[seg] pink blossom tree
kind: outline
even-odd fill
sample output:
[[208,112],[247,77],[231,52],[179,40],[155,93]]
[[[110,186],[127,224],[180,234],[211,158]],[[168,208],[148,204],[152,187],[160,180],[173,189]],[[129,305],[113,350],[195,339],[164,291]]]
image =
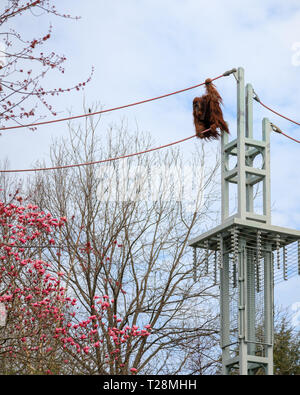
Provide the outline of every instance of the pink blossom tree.
[[11,0],[0,16],[0,117],[3,128],[10,120],[16,124],[31,123],[45,115],[43,110],[38,110],[40,106],[54,117],[57,113],[50,102],[50,97],[75,90],[81,90],[90,79],[91,75],[84,81],[75,83],[72,87],[61,87],[45,88],[45,79],[49,72],[55,70],[63,74],[65,73],[64,64],[66,57],[51,50],[47,50],[48,41],[51,41],[53,28],[51,24],[46,31],[42,31],[38,37],[26,37],[25,33],[10,27],[12,21],[16,21],[20,18],[28,20],[45,13],[68,19],[80,19],[58,11],[51,0],[34,0],[29,1]]
[[[111,368],[124,370],[125,365],[129,373],[135,374],[137,370],[125,360],[124,346],[132,338],[149,336],[151,329],[148,324],[143,330],[135,326],[123,326],[121,318],[114,316],[113,326],[109,325],[109,317],[112,313],[114,301],[109,295],[95,295],[91,315],[83,317],[81,310],[76,298],[68,294],[68,275],[62,270],[53,269],[52,264],[41,259],[41,251],[46,248],[55,248],[59,231],[68,222],[65,217],[55,218],[50,214],[40,210],[37,205],[25,204],[20,196],[6,205],[0,201],[0,302],[4,304],[7,312],[7,320],[5,326],[0,329],[0,346],[1,364],[0,368],[3,373],[34,374],[70,374],[74,373],[103,374],[109,373]],[[97,354],[101,354],[103,358],[97,358]]]

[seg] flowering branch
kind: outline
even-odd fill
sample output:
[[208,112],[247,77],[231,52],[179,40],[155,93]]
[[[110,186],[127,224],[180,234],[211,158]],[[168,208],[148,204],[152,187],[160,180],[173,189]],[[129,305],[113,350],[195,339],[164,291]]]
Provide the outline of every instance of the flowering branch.
[[[67,294],[65,272],[52,269],[52,264],[39,258],[41,245],[55,246],[57,234],[67,222],[66,217],[55,218],[49,213],[39,210],[38,206],[30,204],[23,205],[23,198],[17,195],[15,201],[7,204],[0,202],[0,302],[4,304],[7,314],[7,322],[0,335],[0,353],[4,366],[14,365],[18,373],[45,374],[58,374],[80,369],[80,364],[89,367],[95,354],[102,352],[102,373],[107,372],[111,366],[122,368],[127,365],[125,345],[135,337],[145,338],[150,335],[151,329],[148,324],[142,330],[135,325],[129,326],[113,313],[115,301],[107,295],[95,296],[91,308],[92,314],[86,318],[82,319],[77,299]],[[80,249],[88,255],[91,251],[89,244]],[[130,371],[134,375],[138,370],[132,366]]]
[[[52,26],[51,24],[46,32],[39,37],[33,37],[29,40],[24,38],[22,34],[11,28],[3,33],[3,28],[12,18],[23,17],[23,14],[36,8],[48,13],[64,18],[77,20],[80,17],[73,17],[68,14],[64,14],[57,11],[54,5],[51,5],[51,0],[38,0],[24,3],[22,0],[12,0],[9,7],[0,15],[0,26],[2,29],[0,47],[0,120],[5,123],[11,121],[21,125],[24,118],[28,118],[37,117],[37,111],[40,103],[54,116],[57,114],[48,100],[49,96],[54,96],[69,92],[72,90],[82,90],[91,79],[93,73],[93,69],[87,79],[72,86],[73,87],[45,89],[42,82],[49,71],[56,70],[63,74],[66,73],[63,65],[66,60],[65,56],[56,54],[54,51],[48,53],[42,52],[40,47],[46,45],[52,36]],[[37,128],[31,128],[32,131]],[[41,119],[40,115],[37,119]]]

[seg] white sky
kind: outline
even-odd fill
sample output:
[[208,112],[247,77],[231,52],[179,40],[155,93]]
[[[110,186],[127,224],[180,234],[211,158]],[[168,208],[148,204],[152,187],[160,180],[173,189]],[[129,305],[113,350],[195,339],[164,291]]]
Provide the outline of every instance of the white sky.
[[[89,74],[91,67],[95,67],[94,77],[84,92],[86,102],[91,105],[98,101],[105,109],[177,90],[202,82],[207,78],[216,76],[233,67],[244,67],[246,82],[251,82],[262,101],[290,117],[300,121],[299,109],[300,105],[300,5],[299,0],[247,0],[242,2],[237,0],[112,0],[62,0],[56,3],[59,10],[83,17],[78,21],[66,20],[47,15],[37,18],[31,16],[16,21],[15,28],[24,32],[29,40],[41,32],[41,25],[47,30],[50,20],[53,25],[53,35],[47,47],[67,56],[66,71],[63,77],[55,72],[45,83],[53,87],[66,87],[84,80]],[[203,93],[201,88],[183,94],[103,116],[103,127],[112,121],[117,123],[125,116],[130,128],[135,129],[136,121],[141,130],[149,131],[158,145],[189,136],[194,133],[192,117],[192,101],[195,96]],[[300,229],[300,189],[299,185],[300,145],[274,133],[271,138],[272,223],[277,225]],[[3,133],[0,146],[0,158],[8,157],[12,168],[31,167],[36,160],[46,157],[52,138],[66,133],[66,125],[44,126],[33,132],[22,130]],[[234,131],[235,124],[236,85],[233,76],[217,80],[216,85],[224,99],[224,115]],[[254,103],[256,133],[260,133],[262,117],[267,117],[287,133],[300,139],[300,128],[276,116]],[[299,277],[276,288],[274,299],[285,307],[300,302]],[[55,98],[55,107],[60,117],[67,115],[67,108],[75,114],[82,113],[83,93],[75,93]],[[186,155],[193,147],[195,140],[183,144]]]

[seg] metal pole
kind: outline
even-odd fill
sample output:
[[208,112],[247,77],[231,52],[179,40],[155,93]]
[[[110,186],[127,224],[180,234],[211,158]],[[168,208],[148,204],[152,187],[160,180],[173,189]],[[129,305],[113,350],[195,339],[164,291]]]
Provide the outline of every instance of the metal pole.
[[238,310],[239,308],[238,317],[238,323],[239,345],[239,375],[248,375],[248,352],[246,340],[246,316],[245,312],[247,295],[246,283],[245,279],[247,275],[246,271],[247,261],[246,240],[241,238],[239,244],[240,242],[239,263],[239,269],[238,271],[239,275],[238,279],[239,285],[239,301]]
[[[246,137],[252,139],[253,137],[253,89],[251,84],[247,84],[246,87],[246,127],[245,134],[246,132]],[[254,207],[253,206],[253,185],[251,184],[247,184],[246,187],[246,210],[249,212],[253,212]],[[247,159],[247,166],[253,166],[253,161],[252,157],[248,158]]]
[[266,375],[273,375],[273,333],[274,321],[273,317],[274,295],[273,270],[272,265],[272,254],[270,245],[266,245],[266,247],[269,251],[266,252],[264,260],[264,332],[264,341],[267,345],[266,346],[266,357],[268,361],[265,367],[265,371]]
[[263,212],[266,217],[266,223],[271,224],[271,200],[270,193],[271,189],[270,182],[270,134],[271,128],[269,120],[265,117],[262,122],[262,138],[266,145],[264,152],[264,164],[265,176],[263,180]]
[[246,219],[246,180],[245,165],[246,167],[245,158],[245,96],[244,73],[244,68],[238,68],[237,93],[237,149],[238,183],[238,216],[242,219]]
[[225,147],[228,142],[228,135],[227,133],[223,133],[221,139],[221,171],[222,175],[221,188],[221,220],[223,224],[229,215],[229,182],[225,180],[225,173],[228,168],[229,165],[228,154],[225,153]]
[[255,290],[255,263],[253,253],[252,253],[247,256],[247,339],[251,342],[248,346],[248,353],[251,355],[255,355],[255,318],[256,304],[255,299],[256,295]]
[[229,297],[229,254],[227,253],[220,258],[224,261],[220,270],[220,314],[221,336],[222,360],[222,374],[225,375],[229,373],[227,365],[230,355],[228,345],[230,342],[230,320]]

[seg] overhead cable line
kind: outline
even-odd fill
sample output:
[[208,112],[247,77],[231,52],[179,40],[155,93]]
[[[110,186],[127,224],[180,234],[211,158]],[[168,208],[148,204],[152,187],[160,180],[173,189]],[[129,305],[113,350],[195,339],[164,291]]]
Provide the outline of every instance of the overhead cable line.
[[[3,131],[28,127],[30,128],[43,125],[55,123],[87,117],[101,114],[118,110],[146,103],[164,98],[184,92],[205,85],[205,82],[186,88],[173,92],[155,97],[124,105],[108,109],[79,115],[71,116],[63,118],[44,121],[28,124],[5,127],[0,128]],[[232,69],[227,71],[220,75],[216,77],[211,79],[212,82],[223,77],[228,76],[236,71],[236,69]]]
[[255,94],[254,99],[260,104],[267,109],[277,115],[299,126],[300,126],[300,123],[280,113],[274,110],[262,102],[259,97],[258,97],[256,93]]
[[[130,107],[161,99],[190,90],[194,89],[201,86],[205,85],[205,82],[186,88],[173,92],[156,97],[120,106],[104,110],[94,112],[90,112],[86,114],[71,116],[63,118],[44,121],[29,124],[12,126],[8,127],[1,127],[0,131],[4,131],[8,130],[24,128],[27,127],[32,128],[43,125],[55,123],[77,119],[105,113],[127,108]],[[299,126],[300,126],[300,123],[276,111],[269,107],[260,100],[255,91],[255,95],[254,98],[257,102],[270,111],[279,116]],[[228,76],[237,70],[234,68],[223,73],[223,74],[211,79],[211,82],[223,77]],[[273,130],[294,141],[295,142],[299,143],[300,141],[286,134],[277,127],[276,126],[277,130],[273,129]]]
[[[277,115],[299,126],[300,126],[300,123],[278,112],[274,110],[262,102],[256,93],[255,91],[254,93],[254,99],[265,108]],[[274,131],[290,139],[295,142],[300,143],[300,141],[285,133],[278,127],[272,123],[271,122],[271,126]]]
[[[55,170],[71,168],[97,164],[110,162],[131,157],[151,152],[165,148],[188,140],[197,136],[193,135],[183,139],[173,142],[161,146],[138,152],[117,157],[96,161],[67,165],[57,166],[41,168],[22,169],[16,170],[9,170],[11,169],[4,170],[0,170],[0,173],[10,173],[31,172],[46,171],[51,170]],[[203,134],[209,131],[211,129],[207,129],[202,132]]]
[[300,140],[298,140],[283,132],[279,127],[272,123],[270,123],[273,130],[274,131],[285,136],[286,137],[294,141],[295,142],[300,143]]

